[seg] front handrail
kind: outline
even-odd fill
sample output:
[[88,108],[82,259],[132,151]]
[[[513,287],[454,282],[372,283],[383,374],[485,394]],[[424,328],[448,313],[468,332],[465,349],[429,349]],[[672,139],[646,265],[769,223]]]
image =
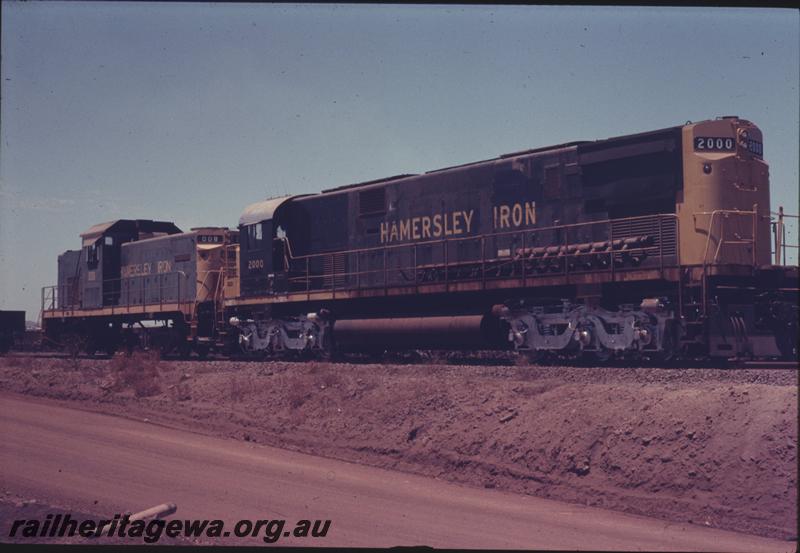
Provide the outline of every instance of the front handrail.
[[774,249],[773,253],[775,261],[775,265],[787,265],[787,249],[800,250],[800,237],[798,237],[799,243],[788,244],[786,240],[786,231],[787,227],[785,219],[794,219],[794,229],[796,238],[798,235],[798,227],[797,220],[800,219],[800,215],[796,214],[788,214],[784,212],[783,206],[780,206],[777,212],[772,212],[769,214],[777,216],[777,220],[770,220],[774,237]]
[[[742,245],[751,244],[751,249],[752,263],[755,267],[757,258],[756,253],[757,213],[757,205],[754,205],[752,210],[718,209],[712,211],[696,212],[692,214],[696,222],[697,215],[710,216],[703,257],[704,273],[705,268],[708,264],[708,257],[709,249],[713,236],[714,223],[715,217],[722,216],[721,220],[722,222],[717,244],[711,264],[717,263],[721,249],[724,244]],[[752,237],[749,239],[725,240],[724,221],[731,215],[735,215],[748,216],[752,217]]]

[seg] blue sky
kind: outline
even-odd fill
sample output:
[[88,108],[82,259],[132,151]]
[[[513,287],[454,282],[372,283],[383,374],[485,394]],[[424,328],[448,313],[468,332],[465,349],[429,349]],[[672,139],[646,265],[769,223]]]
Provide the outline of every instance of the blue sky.
[[19,3],[2,2],[2,116],[0,151],[0,309],[26,309],[33,320],[39,312],[40,287],[56,283],[56,255],[79,246],[78,234],[95,223],[120,218],[171,219],[182,228],[205,225],[235,226],[245,205],[268,196],[310,191],[407,172],[420,172],[524,149],[575,140],[591,140],[735,114],[757,123],[764,133],[765,158],[770,162],[773,206],[798,212],[800,17],[798,11],[774,9],[502,6],[83,3]]

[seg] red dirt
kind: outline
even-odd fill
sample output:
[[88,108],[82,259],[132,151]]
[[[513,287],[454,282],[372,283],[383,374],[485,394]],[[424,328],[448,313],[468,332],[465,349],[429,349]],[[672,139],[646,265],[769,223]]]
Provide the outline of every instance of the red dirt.
[[305,363],[168,362],[142,356],[129,360],[62,360],[6,357],[0,360],[0,390],[61,400],[72,406],[223,436],[460,482],[651,516],[784,539],[797,539],[797,370],[639,369],[425,365],[369,365]]

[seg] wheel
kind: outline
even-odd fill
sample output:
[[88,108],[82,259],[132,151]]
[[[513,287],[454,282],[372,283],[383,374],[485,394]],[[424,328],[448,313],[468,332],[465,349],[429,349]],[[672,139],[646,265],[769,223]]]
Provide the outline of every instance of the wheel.
[[198,345],[194,348],[199,358],[204,360],[208,357],[210,350],[210,346],[206,345]]
[[781,354],[781,359],[788,361],[795,361],[798,359],[797,320],[789,318],[784,325],[776,329],[775,334],[775,340],[778,348]]
[[518,350],[517,364],[522,366],[547,364],[546,362],[548,358],[548,351],[531,349],[529,350]]
[[604,363],[608,362],[613,356],[613,351],[605,348],[600,345],[597,350],[592,353],[594,353],[593,357],[597,362]]
[[651,358],[658,363],[666,363],[674,360],[677,356],[679,347],[678,326],[675,321],[668,321],[665,326],[661,351],[654,352]]
[[62,339],[62,345],[65,352],[72,358],[77,358],[80,353],[86,349],[86,339],[77,333],[71,333],[69,334],[65,334]]

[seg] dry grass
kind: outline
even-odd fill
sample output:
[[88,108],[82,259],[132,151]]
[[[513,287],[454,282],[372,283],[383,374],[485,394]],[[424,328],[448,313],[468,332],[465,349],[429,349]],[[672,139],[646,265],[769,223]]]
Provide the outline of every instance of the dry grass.
[[513,358],[513,365],[519,367],[528,367],[535,364],[534,355],[527,351],[518,351]]
[[22,362],[22,358],[18,357],[8,357],[4,356],[2,359],[2,364],[7,367],[20,367]]
[[36,359],[31,357],[21,356],[9,356],[5,357],[1,357],[3,365],[7,367],[12,367],[24,369],[28,370],[32,370],[36,365]]
[[327,371],[319,374],[315,380],[315,385],[319,387],[331,388],[336,387],[340,387],[342,384],[342,379],[336,367],[329,367]]
[[188,382],[180,382],[170,386],[168,388],[170,399],[174,402],[188,401],[192,398],[190,386]]
[[252,379],[250,376],[234,375],[229,379],[229,394],[230,400],[234,403],[241,403],[254,389],[254,384]]
[[111,360],[110,367],[115,379],[115,386],[116,390],[132,389],[136,397],[147,397],[156,395],[162,391],[159,382],[159,375],[160,357],[157,352],[134,352],[131,356],[117,355]]
[[287,401],[291,410],[297,410],[313,396],[315,391],[320,391],[332,388],[342,388],[343,382],[340,372],[341,368],[335,364],[324,362],[313,362],[306,364],[304,372],[294,372],[288,376],[285,384]]
[[314,375],[321,374],[327,372],[331,369],[331,363],[312,361],[307,363],[307,372]]
[[292,378],[288,384],[287,393],[287,397],[288,403],[291,409],[295,410],[299,408],[312,397],[312,392],[315,386],[315,378],[308,374],[298,374]]

